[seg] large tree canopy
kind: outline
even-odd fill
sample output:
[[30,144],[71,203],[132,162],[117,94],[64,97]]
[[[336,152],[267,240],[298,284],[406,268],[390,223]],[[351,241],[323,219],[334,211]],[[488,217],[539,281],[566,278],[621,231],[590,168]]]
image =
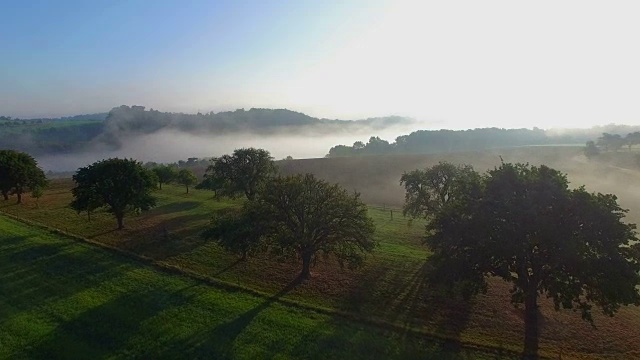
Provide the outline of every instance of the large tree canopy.
[[356,267],[362,264],[364,253],[372,251],[376,245],[372,237],[375,229],[372,219],[368,217],[366,205],[361,201],[357,193],[351,194],[336,184],[330,184],[310,174],[275,178],[269,183],[268,190],[263,192],[255,205],[255,212],[268,222],[266,236],[275,241],[276,246],[283,251],[298,255],[302,261],[301,278],[310,278],[310,265],[319,253],[326,256],[333,255],[341,265],[345,263],[351,267]]
[[215,217],[211,228],[204,235],[215,238],[229,249],[244,253],[256,249],[268,247],[284,256],[297,256],[302,262],[301,278],[309,278],[311,264],[318,255],[333,256],[342,265],[347,264],[350,268],[361,265],[365,253],[373,250],[376,244],[372,237],[375,229],[373,222],[367,215],[367,206],[361,202],[358,193],[350,194],[337,184],[333,185],[308,174],[284,177],[277,177],[269,181],[268,186],[252,201],[246,202],[241,215]]
[[419,169],[404,173],[401,177],[400,184],[404,186],[406,191],[405,200],[405,204],[403,208],[403,215],[408,215],[414,218],[423,217],[427,217],[438,211],[450,201],[464,193],[463,188],[473,187],[478,184],[479,174],[475,172],[471,166],[467,165],[456,165],[446,162],[441,162],[436,165],[423,170]]
[[141,163],[132,159],[123,159],[114,158],[96,162],[86,167],[80,168],[73,177],[76,185],[72,190],[74,199],[70,206],[78,211],[89,211],[101,207],[106,207],[116,218],[118,225],[118,229],[122,229],[124,225],[123,219],[127,210],[146,210],[154,206],[156,201],[151,192],[155,186],[155,178],[150,172],[144,168]]
[[274,175],[276,170],[273,159],[268,151],[262,149],[248,148],[236,149],[232,155],[224,155],[221,157],[212,159],[212,164],[207,169],[204,180],[198,187],[216,191],[216,195],[234,197],[239,194],[243,194],[250,200],[254,199],[260,186],[270,177]]
[[46,186],[47,182],[45,173],[39,168],[35,159],[28,154],[12,150],[0,150],[0,190],[5,200],[8,200],[10,194],[16,194],[18,203],[22,203],[22,194],[34,190],[39,193]]
[[498,168],[489,172],[479,182],[480,191],[475,194],[462,194],[438,211],[427,226],[427,243],[434,252],[432,260],[436,266],[435,278],[446,283],[465,283],[472,294],[486,289],[488,276],[497,276],[513,284],[511,303],[525,305],[525,331],[524,358],[536,359],[538,350],[538,297],[543,294],[552,299],[556,308],[578,309],[585,320],[592,321],[591,312],[593,306],[599,307],[605,314],[613,315],[621,305],[640,304],[640,296],[636,287],[640,282],[640,262],[635,243],[635,225],[622,222],[626,211],[620,208],[614,195],[588,193],[583,187],[570,191],[566,175],[545,166],[538,167],[520,164],[503,164]]

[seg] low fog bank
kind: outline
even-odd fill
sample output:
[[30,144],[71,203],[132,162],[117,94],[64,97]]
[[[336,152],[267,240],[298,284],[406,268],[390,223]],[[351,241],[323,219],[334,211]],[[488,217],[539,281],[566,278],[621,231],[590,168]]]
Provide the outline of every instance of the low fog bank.
[[595,161],[586,159],[580,149],[568,147],[549,147],[516,148],[476,152],[426,155],[392,155],[284,161],[279,163],[280,171],[285,174],[311,172],[328,181],[339,183],[348,189],[360,192],[364,201],[370,204],[398,208],[403,206],[405,192],[398,182],[403,172],[434,165],[441,161],[447,161],[457,164],[472,164],[476,170],[482,172],[500,165],[501,157],[506,162],[527,162],[534,165],[544,164],[566,173],[571,187],[586,186],[587,190],[593,192],[612,193],[618,196],[621,206],[630,210],[627,217],[627,221],[640,224],[640,169],[631,161],[613,161]]
[[[366,141],[371,134],[371,129],[363,127],[350,132],[337,132],[333,134],[318,133],[311,130],[293,134],[285,132],[275,134],[239,133],[220,135],[203,134],[197,135],[177,130],[164,130],[149,134],[125,137],[120,139],[122,146],[117,149],[113,149],[100,142],[96,142],[81,152],[65,154],[43,155],[36,157],[40,165],[45,171],[62,172],[74,171],[79,167],[85,166],[95,161],[112,157],[122,157],[133,158],[143,162],[171,163],[194,157],[201,158],[206,158],[218,156],[229,153],[238,148],[247,147],[263,148],[269,151],[275,159],[280,159],[290,156],[297,159],[304,158],[317,158],[324,157],[332,146],[345,142]],[[403,125],[376,131],[383,139],[393,139],[407,131],[407,126]]]

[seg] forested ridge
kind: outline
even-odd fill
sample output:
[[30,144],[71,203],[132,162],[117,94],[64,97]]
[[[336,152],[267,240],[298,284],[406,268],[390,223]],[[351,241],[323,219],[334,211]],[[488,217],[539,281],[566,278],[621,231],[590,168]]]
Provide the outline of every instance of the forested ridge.
[[234,111],[199,113],[195,114],[164,112],[139,106],[122,105],[114,108],[108,113],[84,115],[60,118],[18,119],[0,115],[0,147],[25,151],[35,154],[68,153],[82,151],[90,145],[101,145],[111,149],[117,149],[133,137],[168,130],[204,135],[216,135],[234,133],[254,133],[258,134],[311,132],[329,134],[337,132],[346,132],[367,127],[373,131],[383,129],[394,125],[410,123],[411,119],[397,116],[381,117],[358,120],[320,119],[302,113],[284,109],[238,109]]

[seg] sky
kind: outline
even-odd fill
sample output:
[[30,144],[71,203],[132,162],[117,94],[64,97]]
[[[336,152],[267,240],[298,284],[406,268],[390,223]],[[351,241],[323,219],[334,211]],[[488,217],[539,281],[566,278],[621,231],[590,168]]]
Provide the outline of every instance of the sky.
[[399,114],[420,120],[424,128],[529,127],[584,127],[613,123],[640,125],[640,20],[640,1],[484,1],[334,0],[312,1],[170,1],[166,0],[20,1],[0,0],[0,115],[19,117],[47,117],[102,112],[123,104],[144,106],[164,111],[195,112],[221,111],[255,107],[286,108],[325,118],[355,119]]

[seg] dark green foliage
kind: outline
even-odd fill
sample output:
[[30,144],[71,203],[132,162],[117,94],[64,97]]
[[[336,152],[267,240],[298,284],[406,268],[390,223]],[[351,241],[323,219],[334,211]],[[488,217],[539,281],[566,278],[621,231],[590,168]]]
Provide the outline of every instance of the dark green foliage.
[[362,264],[364,253],[373,251],[376,244],[372,237],[375,229],[373,222],[367,215],[367,207],[360,199],[358,193],[350,194],[336,183],[332,185],[322,180],[317,179],[311,174],[284,177],[278,177],[269,182],[267,190],[261,193],[258,200],[248,205],[255,216],[261,221],[264,237],[272,241],[272,245],[282,253],[300,257],[303,263],[301,278],[310,278],[310,266],[318,254],[334,256],[342,266],[345,262],[351,267],[356,267]]
[[422,217],[426,218],[431,215],[437,212],[449,202],[469,191],[478,191],[477,187],[473,187],[478,183],[479,176],[470,165],[459,165],[457,166],[447,162],[440,162],[439,164],[423,170],[417,169],[409,172],[405,172],[401,177],[400,184],[404,186],[406,191],[405,198],[405,204],[403,208],[403,215],[408,215],[414,218]]
[[175,180],[180,184],[186,187],[186,193],[189,193],[189,187],[197,183],[198,181],[197,177],[194,174],[191,170],[187,169],[181,169],[177,174]]
[[594,304],[606,314],[613,315],[621,305],[640,304],[640,296],[636,287],[640,282],[640,258],[630,245],[636,243],[635,225],[622,222],[626,211],[618,206],[616,196],[589,193],[582,187],[570,191],[565,175],[548,167],[503,163],[500,167],[488,172],[478,183],[479,192],[472,196],[459,196],[442,207],[427,226],[427,243],[434,252],[433,259],[436,268],[433,278],[446,283],[465,283],[470,294],[486,289],[488,276],[497,276],[512,284],[512,304],[525,304],[525,358],[537,358],[538,342],[538,312],[537,297],[543,294],[552,299],[557,309],[564,308],[579,310],[585,320],[592,321],[591,311]]
[[198,188],[203,189],[208,189],[216,191],[216,195],[232,197],[242,194],[250,200],[254,199],[260,187],[272,176],[276,173],[276,168],[274,164],[273,159],[268,151],[262,149],[248,148],[236,149],[232,155],[223,155],[222,157],[211,159],[212,163],[207,169],[203,181],[199,184]]
[[159,165],[151,168],[152,172],[156,175],[158,184],[160,189],[162,189],[162,185],[170,183],[176,180],[178,175],[178,171],[174,166],[166,165]]
[[123,159],[113,158],[96,162],[86,167],[80,168],[73,177],[76,186],[72,190],[74,198],[71,204],[72,208],[79,212],[85,211],[89,212],[100,207],[105,207],[115,216],[118,223],[118,230],[124,227],[123,219],[127,210],[146,210],[154,206],[156,201],[150,192],[155,188],[154,176],[143,167],[141,163],[132,159]]
[[21,203],[23,194],[27,192],[36,190],[39,194],[47,184],[46,174],[38,166],[36,160],[28,154],[12,150],[0,150],[0,191],[6,201],[11,194],[17,195],[17,202]]

